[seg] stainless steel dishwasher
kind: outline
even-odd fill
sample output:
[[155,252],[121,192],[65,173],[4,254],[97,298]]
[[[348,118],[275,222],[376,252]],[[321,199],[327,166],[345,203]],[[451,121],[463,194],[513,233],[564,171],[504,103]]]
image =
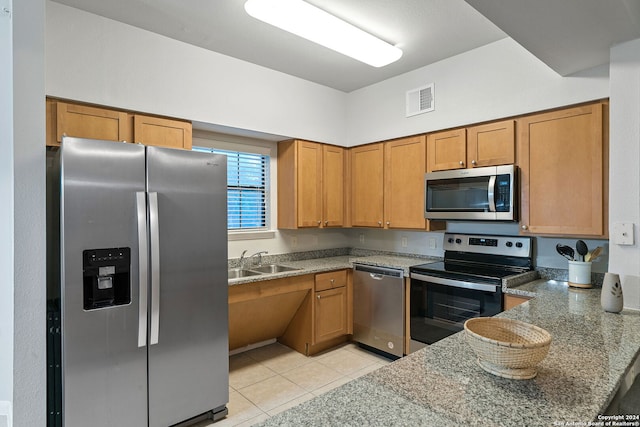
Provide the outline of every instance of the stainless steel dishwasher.
[[405,314],[405,296],[403,270],[397,269],[355,264],[353,279],[354,304],[353,315],[354,320],[353,331],[353,339],[357,342],[397,357],[403,357]]

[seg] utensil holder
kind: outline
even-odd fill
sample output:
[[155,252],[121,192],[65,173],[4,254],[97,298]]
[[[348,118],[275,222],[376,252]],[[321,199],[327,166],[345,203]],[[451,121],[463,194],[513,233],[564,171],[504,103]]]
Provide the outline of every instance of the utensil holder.
[[592,288],[591,277],[591,262],[572,261],[568,261],[568,282],[569,286],[573,287],[582,288]]

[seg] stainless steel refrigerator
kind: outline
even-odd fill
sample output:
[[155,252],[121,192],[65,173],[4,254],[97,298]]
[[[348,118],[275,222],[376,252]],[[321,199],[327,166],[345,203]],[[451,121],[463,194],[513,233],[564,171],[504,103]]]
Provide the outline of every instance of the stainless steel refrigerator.
[[[55,254],[57,244],[49,243],[49,304],[59,308],[58,345],[54,336],[49,349],[52,362],[57,349],[59,370],[51,369],[49,399],[58,404],[59,419],[64,427],[109,426],[138,426],[163,427],[204,418],[218,419],[226,415],[228,398],[228,314],[226,198],[226,156],[125,143],[64,137],[60,151],[51,155],[49,168],[56,169],[59,158],[59,174],[50,172],[50,206],[57,198],[55,181],[59,182],[59,236],[52,229],[48,233],[50,241],[59,238],[59,254]],[[49,224],[54,229],[57,219],[55,209],[50,207]],[[60,266],[59,283],[55,280],[58,257]]]

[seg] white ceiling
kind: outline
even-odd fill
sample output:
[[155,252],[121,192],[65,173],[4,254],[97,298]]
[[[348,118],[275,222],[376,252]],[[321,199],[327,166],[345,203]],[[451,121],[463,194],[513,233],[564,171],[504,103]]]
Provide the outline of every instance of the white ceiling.
[[330,0],[306,0],[311,3],[401,48],[405,52],[399,61],[382,68],[373,68],[258,21],[246,14],[243,0],[52,0],[57,2],[141,28],[175,39],[340,90],[349,92],[510,36],[560,74],[565,75],[609,62],[609,46],[640,37],[640,0]]

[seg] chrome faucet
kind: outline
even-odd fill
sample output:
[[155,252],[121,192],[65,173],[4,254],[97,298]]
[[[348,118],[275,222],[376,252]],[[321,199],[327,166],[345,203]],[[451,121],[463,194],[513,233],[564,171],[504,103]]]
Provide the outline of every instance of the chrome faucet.
[[240,269],[244,269],[245,257],[245,253],[246,255],[247,250],[244,250],[241,255],[239,262],[239,267]]
[[253,259],[256,256],[258,256],[258,261],[257,266],[260,266],[262,263],[262,255],[268,253],[268,251],[259,251],[250,256],[249,259]]

